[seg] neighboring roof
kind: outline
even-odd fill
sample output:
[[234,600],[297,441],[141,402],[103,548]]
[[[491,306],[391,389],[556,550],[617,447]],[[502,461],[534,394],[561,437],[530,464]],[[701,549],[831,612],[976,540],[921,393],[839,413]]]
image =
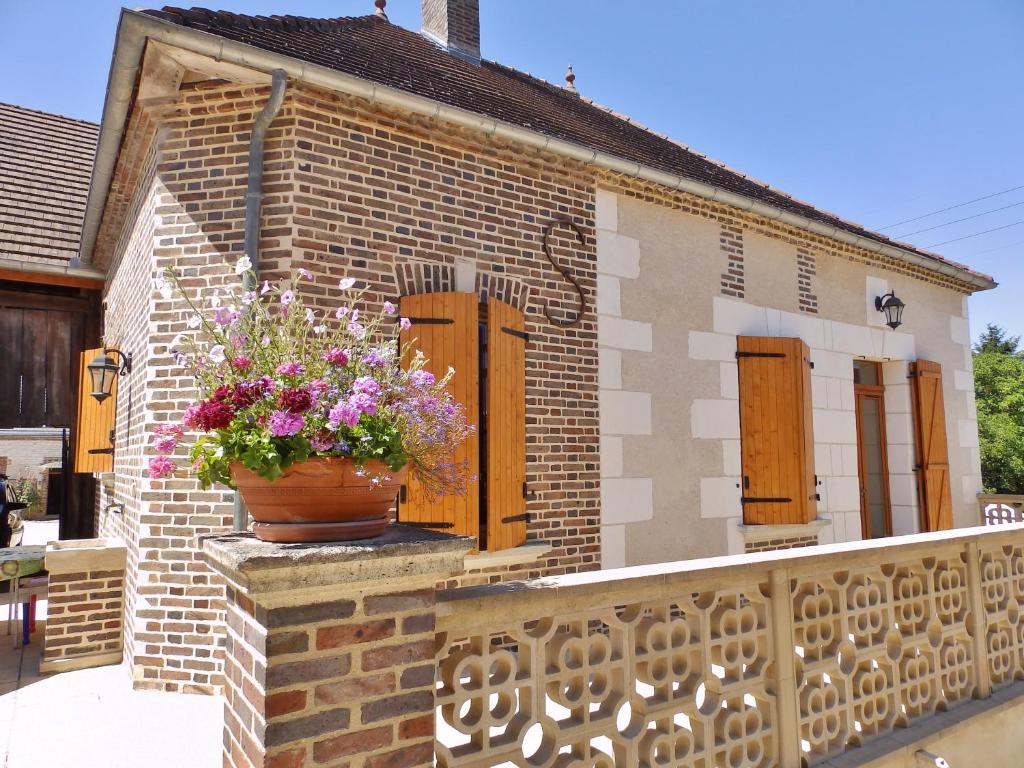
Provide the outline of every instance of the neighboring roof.
[[530,75],[486,60],[479,67],[450,54],[419,34],[395,25],[376,15],[330,19],[283,16],[262,17],[204,10],[167,7],[142,13],[180,26],[201,31],[280,55],[304,61],[494,119],[660,171],[696,181],[874,242],[908,251],[931,262],[967,272],[982,283],[992,283],[991,278],[909,244],[899,242],[796,199],[748,177],[594,103]]
[[77,254],[99,129],[97,124],[7,104],[0,103],[0,259],[63,265]]

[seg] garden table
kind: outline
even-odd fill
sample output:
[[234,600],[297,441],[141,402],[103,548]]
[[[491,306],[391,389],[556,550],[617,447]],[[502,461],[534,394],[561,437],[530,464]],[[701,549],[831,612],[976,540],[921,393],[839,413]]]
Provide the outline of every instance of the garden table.
[[[18,602],[20,587],[20,579],[40,572],[44,569],[45,545],[29,545],[6,548],[0,548],[0,581],[10,581],[10,605],[8,623],[9,628]],[[23,623],[22,642],[26,645],[29,641],[29,629],[30,623],[29,610],[25,609],[23,613]],[[14,644],[17,648],[18,640],[16,635]]]

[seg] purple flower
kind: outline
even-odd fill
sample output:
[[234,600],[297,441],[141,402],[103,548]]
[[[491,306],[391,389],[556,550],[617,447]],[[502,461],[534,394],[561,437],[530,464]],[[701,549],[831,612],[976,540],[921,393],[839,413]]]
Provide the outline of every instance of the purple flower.
[[383,305],[383,311],[389,315],[393,315],[397,313],[398,309],[393,303],[389,301],[385,301]]
[[411,320],[406,317],[401,317],[399,323],[401,330],[405,331],[409,330],[412,326]]
[[366,331],[364,326],[353,320],[347,324],[347,329],[350,334],[357,339],[362,339],[365,335]]
[[345,350],[338,347],[333,347],[323,354],[323,359],[330,364],[340,366],[345,366],[349,361],[349,357]]
[[148,475],[150,479],[162,479],[170,476],[176,471],[177,467],[176,463],[166,456],[158,456],[149,459],[148,466]]
[[286,306],[292,303],[295,299],[295,295],[294,291],[289,289],[282,293],[280,300],[281,304]]
[[360,394],[364,394],[372,398],[377,397],[381,392],[380,384],[372,377],[366,376],[356,378],[352,385],[353,392]]
[[310,439],[310,444],[314,451],[324,453],[329,452],[334,446],[334,442],[329,433],[324,431],[314,436]]
[[361,413],[357,408],[347,403],[341,402],[330,409],[329,414],[329,425],[332,429],[336,429],[342,425],[352,428],[358,423]]
[[418,370],[410,374],[409,379],[413,386],[419,388],[428,388],[434,385],[435,381],[434,375],[428,371],[424,370]]
[[371,349],[361,359],[362,363],[371,366],[378,366],[382,367],[387,363],[384,357],[380,355],[379,350],[375,349]]
[[305,366],[293,361],[289,361],[279,365],[276,369],[276,374],[283,376],[302,376],[305,372]]
[[299,276],[305,279],[311,279],[312,275],[309,270],[300,267],[297,271]]
[[370,395],[363,393],[356,393],[349,400],[349,405],[355,408],[360,412],[372,416],[377,412],[377,402]]
[[226,327],[234,325],[240,317],[240,313],[229,307],[219,307],[214,312],[214,319],[217,324],[222,327]]
[[305,422],[303,416],[299,414],[281,410],[272,412],[269,419],[269,429],[272,436],[277,437],[281,437],[290,436],[298,433],[304,426]]

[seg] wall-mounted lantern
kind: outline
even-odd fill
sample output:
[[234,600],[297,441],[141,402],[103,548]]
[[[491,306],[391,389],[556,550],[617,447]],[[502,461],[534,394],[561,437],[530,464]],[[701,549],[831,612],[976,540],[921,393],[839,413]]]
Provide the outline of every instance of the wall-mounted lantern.
[[[130,372],[132,367],[132,353],[124,353],[114,348],[104,348],[103,353],[94,358],[87,366],[92,385],[91,395],[99,402],[106,400],[111,394],[114,379],[116,375],[125,376]],[[116,361],[112,355],[117,355],[120,360]]]
[[876,297],[875,302],[876,309],[884,314],[886,318],[886,325],[894,330],[900,326],[902,322],[902,314],[905,306],[904,302],[897,297],[894,292],[890,292],[882,296]]

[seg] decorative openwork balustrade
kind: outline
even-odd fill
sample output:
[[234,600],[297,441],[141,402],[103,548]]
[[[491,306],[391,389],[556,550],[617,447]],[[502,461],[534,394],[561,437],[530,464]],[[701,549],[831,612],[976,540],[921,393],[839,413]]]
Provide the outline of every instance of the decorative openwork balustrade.
[[438,595],[437,765],[447,768],[509,765],[550,767],[675,766],[698,768],[811,765],[882,735],[1024,677],[1024,525],[1004,525],[764,554],[690,561],[454,590]]
[[996,525],[1005,523],[1024,522],[1024,495],[1002,494],[979,494],[978,499],[982,525]]

